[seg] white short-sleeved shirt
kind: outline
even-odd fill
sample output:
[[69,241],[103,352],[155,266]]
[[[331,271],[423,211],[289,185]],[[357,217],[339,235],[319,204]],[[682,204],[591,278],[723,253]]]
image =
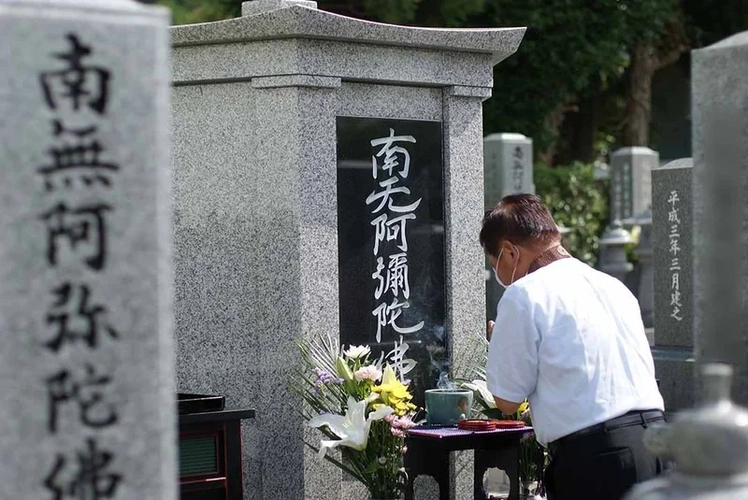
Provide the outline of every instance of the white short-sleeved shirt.
[[498,304],[496,321],[489,347],[487,370],[487,388],[497,397],[512,402],[520,402],[529,396],[532,421],[538,441],[544,445],[579,430],[624,414],[631,410],[664,409],[664,403],[655,380],[653,359],[645,333],[637,300],[622,282],[573,258],[567,258],[553,262],[518,280],[508,287]]

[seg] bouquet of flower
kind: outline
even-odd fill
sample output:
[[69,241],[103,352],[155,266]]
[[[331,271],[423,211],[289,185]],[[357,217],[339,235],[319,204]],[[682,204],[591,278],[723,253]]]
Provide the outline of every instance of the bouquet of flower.
[[[318,428],[326,438],[321,440],[318,446],[305,441],[307,445],[323,457],[365,485],[373,498],[398,498],[404,490],[405,480],[403,461],[405,431],[415,425],[413,419],[416,408],[411,402],[412,397],[407,385],[399,380],[391,365],[370,358],[370,348],[365,346],[351,346],[343,351],[331,336],[324,336],[315,340],[298,342],[302,360],[290,387],[308,403],[298,410],[310,427]],[[326,451],[334,448],[340,450],[340,460]]]

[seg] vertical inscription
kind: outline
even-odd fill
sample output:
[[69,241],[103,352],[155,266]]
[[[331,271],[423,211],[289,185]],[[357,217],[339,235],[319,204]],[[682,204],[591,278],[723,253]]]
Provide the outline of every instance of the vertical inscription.
[[[52,500],[77,499],[103,500],[116,498],[123,476],[116,470],[116,454],[100,446],[98,432],[119,423],[118,406],[113,396],[112,376],[98,358],[97,354],[103,342],[117,342],[121,337],[109,318],[109,306],[99,299],[89,278],[107,273],[109,243],[108,218],[115,209],[105,195],[115,182],[120,167],[98,137],[98,129],[107,119],[112,80],[110,68],[95,64],[95,49],[75,33],[68,33],[61,42],[59,51],[51,53],[50,68],[39,75],[41,98],[51,114],[49,140],[45,152],[47,161],[36,168],[46,203],[38,218],[46,243],[46,253],[39,256],[49,268],[72,270],[78,278],[74,281],[65,279],[49,282],[48,307],[41,318],[48,335],[38,340],[40,347],[58,359],[57,366],[40,380],[47,392],[47,433],[56,435],[63,424],[79,426],[83,431],[84,441],[73,449],[58,449],[45,468],[41,482]],[[75,191],[85,189],[88,202],[79,204]]]

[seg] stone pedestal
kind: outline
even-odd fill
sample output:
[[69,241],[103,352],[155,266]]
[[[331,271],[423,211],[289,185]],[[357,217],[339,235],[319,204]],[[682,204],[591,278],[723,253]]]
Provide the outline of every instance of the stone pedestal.
[[0,284],[0,496],[4,499],[98,498],[175,500],[177,496],[176,411],[173,353],[169,146],[168,11],[127,0],[1,0],[0,27],[5,48],[0,55]]
[[[410,271],[410,306],[397,321],[415,352],[429,345],[439,371],[448,370],[451,360],[469,360],[472,353],[471,335],[485,330],[483,254],[477,240],[483,209],[482,101],[491,95],[493,66],[516,51],[525,29],[423,29],[364,22],[314,9],[310,2],[267,1],[244,3],[246,16],[228,21],[172,28],[176,214],[175,223],[179,389],[227,395],[227,404],[257,408],[257,418],[244,426],[245,489],[261,498],[324,499],[358,496],[347,480],[340,494],[341,473],[304,448],[301,423],[292,406],[299,403],[285,387],[297,357],[293,339],[329,332],[348,342],[358,334],[375,348],[386,348],[394,333],[390,323],[378,324],[372,277],[378,273],[377,258],[387,267],[386,254],[397,238],[375,238],[376,216],[388,213],[365,200],[385,188],[377,138],[397,136],[399,165],[390,173],[409,188],[391,199],[388,207],[419,203],[407,222]],[[469,472],[456,475],[457,498],[472,487]],[[455,462],[472,470],[463,453]],[[410,157],[407,171],[403,149]]]
[[744,405],[748,403],[748,358],[745,353],[748,342],[748,323],[745,318],[748,295],[748,260],[746,252],[746,222],[748,218],[748,193],[744,180],[748,172],[748,156],[746,152],[748,117],[745,112],[746,104],[745,77],[748,72],[748,32],[743,32],[711,46],[692,52],[692,112],[693,126],[694,278],[694,323],[696,362],[719,361],[732,364],[735,368],[733,393],[737,402]]

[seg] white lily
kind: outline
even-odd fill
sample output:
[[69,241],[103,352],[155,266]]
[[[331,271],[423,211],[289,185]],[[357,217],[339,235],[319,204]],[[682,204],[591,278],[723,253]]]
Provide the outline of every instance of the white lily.
[[381,406],[366,417],[365,413],[369,400],[357,401],[349,395],[347,403],[347,413],[343,416],[329,413],[313,417],[309,422],[309,426],[316,428],[326,425],[340,440],[320,440],[319,458],[324,457],[326,450],[341,446],[346,446],[359,451],[365,449],[368,441],[370,426],[373,421],[382,419],[394,411],[390,406]]
[[487,388],[487,383],[483,380],[473,380],[471,384],[467,382],[462,384],[465,387],[471,390],[478,392],[481,398],[488,408],[495,409],[496,407],[495,401],[493,396]]
[[371,350],[369,346],[362,345],[356,346],[350,345],[348,349],[344,351],[344,355],[350,359],[356,359],[361,358],[369,354],[370,354]]

